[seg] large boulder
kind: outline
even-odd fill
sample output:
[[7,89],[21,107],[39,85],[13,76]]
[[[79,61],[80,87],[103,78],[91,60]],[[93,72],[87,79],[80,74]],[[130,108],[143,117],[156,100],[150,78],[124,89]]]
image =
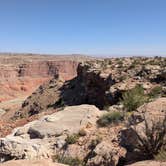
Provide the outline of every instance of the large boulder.
[[94,149],[92,154],[93,154],[92,158],[89,159],[87,165],[90,166],[116,166],[118,164],[119,160],[120,157],[124,157],[125,155],[125,150],[122,148],[118,146],[116,148],[112,143],[108,142],[104,142],[104,141],[100,143],[94,148],[96,149]]
[[104,164],[103,166],[109,165],[110,166],[114,166],[118,163],[120,158],[125,156],[126,152],[124,148],[120,147],[118,143],[118,139],[117,135],[121,127],[105,128],[98,128],[96,122],[98,119],[105,111],[101,111],[96,107],[92,105],[82,105],[78,106],[72,106],[64,108],[64,110],[43,117],[39,120],[33,121],[21,127],[14,129],[13,133],[4,138],[0,138],[0,158],[2,162],[13,159],[26,159],[33,160],[53,157],[57,162],[59,158],[63,160],[68,159],[78,159],[86,162],[87,166],[95,166]]
[[83,105],[79,106],[75,106],[67,107],[63,110],[51,115],[52,116],[47,116],[38,121],[29,128],[28,132],[30,135],[32,137],[37,136],[35,137],[41,138],[55,136],[59,136],[63,134],[64,132],[71,135],[72,134],[78,133],[81,128],[86,128],[88,124],[89,125],[95,125],[96,123],[96,121],[102,113],[94,106],[86,105]]
[[4,138],[0,138],[0,156],[1,160],[8,160],[13,158],[20,159],[36,159],[47,158],[55,154],[58,148],[62,148],[65,143],[65,138],[66,140],[67,135],[77,134],[81,129],[91,128],[96,125],[97,120],[102,113],[101,111],[94,106],[90,105],[81,105],[79,106],[73,106],[67,107],[63,110],[58,112],[51,115],[45,116],[38,120],[29,123],[22,127],[14,129],[13,133]]
[[144,106],[139,107],[136,112],[135,111],[131,118],[131,123],[135,124],[138,123],[142,122],[145,118],[150,124],[150,121],[155,121],[153,122],[161,120],[164,118],[165,118],[166,112],[166,99],[164,96],[163,98],[159,98],[153,101],[143,105]]

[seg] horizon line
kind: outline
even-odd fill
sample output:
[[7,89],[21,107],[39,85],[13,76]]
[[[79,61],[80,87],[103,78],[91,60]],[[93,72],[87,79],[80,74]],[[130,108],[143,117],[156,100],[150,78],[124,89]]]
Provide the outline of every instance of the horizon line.
[[133,54],[129,53],[129,54],[116,53],[116,54],[111,53],[103,54],[105,53],[101,54],[103,53],[98,54],[94,54],[80,53],[44,53],[38,52],[40,53],[32,52],[0,52],[0,55],[17,55],[15,54],[22,55],[32,55],[36,56],[34,55],[38,56],[36,55],[49,56],[77,56],[75,55],[84,56],[99,57],[106,57],[104,58],[113,57],[135,57],[133,56],[138,57],[156,57],[154,56],[162,57],[166,57],[166,54],[161,54],[163,55],[159,54]]

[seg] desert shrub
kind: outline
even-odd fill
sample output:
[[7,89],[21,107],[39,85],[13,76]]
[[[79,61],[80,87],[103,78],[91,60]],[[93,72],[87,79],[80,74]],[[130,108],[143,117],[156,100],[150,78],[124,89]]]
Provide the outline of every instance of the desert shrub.
[[132,69],[137,67],[136,66],[139,64],[138,60],[134,59],[132,63],[129,67],[128,69]]
[[119,77],[119,80],[120,82],[127,79],[127,76],[125,75],[123,75]]
[[122,102],[124,106],[125,110],[130,112],[136,110],[136,109],[147,101],[147,97],[144,93],[144,90],[142,86],[140,85],[136,85],[133,89],[129,90],[128,91],[123,93],[122,96]]
[[165,136],[166,138],[166,115],[163,121],[160,120],[156,122],[152,121],[152,125],[150,125],[146,119],[147,118],[144,118],[145,128],[145,132],[144,130],[145,137],[143,137],[136,131],[138,130],[134,130],[136,135],[137,135],[138,140],[138,144],[133,146],[140,151],[142,155],[146,157],[146,159],[152,159],[156,157],[156,158],[160,158],[161,156],[165,155],[165,151],[164,153],[163,148],[165,149],[166,143]]
[[128,69],[132,69],[136,67],[136,65],[135,64],[131,64]]
[[161,96],[162,91],[162,87],[161,86],[157,86],[153,88],[148,95],[150,98],[155,98],[159,96],[160,94]]
[[104,60],[102,64],[101,62],[101,66],[104,71],[107,67],[108,65]]
[[112,65],[112,61],[110,59],[108,63],[110,65]]
[[166,162],[166,149],[165,148],[161,148],[161,149],[158,154],[154,156],[154,159],[158,161]]
[[105,114],[99,118],[97,122],[99,126],[103,127],[106,126],[107,126],[114,123],[118,123],[124,120],[124,115],[120,112],[109,112]]
[[94,149],[100,142],[101,144],[102,138],[101,136],[97,136],[96,138],[92,140],[89,147],[92,149]]
[[62,155],[56,155],[52,157],[54,163],[55,162],[56,162],[69,165],[72,166],[84,166],[84,162],[78,158],[68,157],[66,157]]
[[118,66],[118,68],[122,68],[123,66],[123,61],[119,59],[117,62]]
[[62,99],[64,98],[60,98],[59,100],[52,104],[47,105],[47,108],[53,107],[54,108],[61,107],[60,111],[61,110],[63,110],[64,109],[66,105],[64,100]]
[[72,135],[68,135],[66,139],[65,138],[66,144],[72,144],[76,143],[79,138],[79,135],[78,134],[74,134]]
[[109,111],[110,104],[106,104],[103,106],[103,110],[108,111]]

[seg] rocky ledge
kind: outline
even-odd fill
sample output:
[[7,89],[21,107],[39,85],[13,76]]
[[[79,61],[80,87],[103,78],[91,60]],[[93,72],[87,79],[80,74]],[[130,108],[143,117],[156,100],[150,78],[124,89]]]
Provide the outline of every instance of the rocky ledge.
[[[150,148],[146,141],[150,141],[147,133],[147,129],[150,133],[154,130],[153,125],[155,126],[159,122],[165,126],[166,98],[160,98],[139,107],[129,118],[127,127],[124,123],[102,127],[99,126],[98,121],[107,111],[101,111],[96,107],[92,105],[88,105],[70,106],[66,107],[60,111],[43,117],[41,119],[33,121],[23,126],[13,130],[12,134],[0,139],[0,153],[1,161],[5,161],[13,159],[25,159],[32,160],[50,158],[56,162],[69,161],[73,160],[79,162],[81,166],[84,164],[87,166],[99,166],[97,165],[105,166],[109,165],[110,166],[125,165],[125,163],[131,163],[142,160],[147,159],[146,155],[150,156],[150,152],[145,150],[146,144]],[[160,131],[165,130],[164,126],[160,126]],[[164,134],[161,140],[165,141],[166,139]],[[156,139],[155,135],[151,135],[152,139]],[[162,162],[155,162],[153,163],[162,164]]]
[[[121,147],[118,146],[118,138],[116,137],[119,129],[118,128],[108,129],[98,129],[96,122],[99,118],[104,112],[101,111],[94,106],[88,105],[81,105],[79,106],[75,106],[67,107],[61,111],[48,116],[44,116],[39,120],[34,121],[27,124],[25,126],[14,129],[13,133],[4,138],[0,138],[0,151],[1,161],[4,161],[14,159],[33,159],[52,158],[55,156],[61,156],[66,157],[78,158],[85,161],[89,166],[96,163],[96,165],[105,161],[105,156],[109,160],[105,162],[112,164],[113,165],[117,165],[119,158],[125,155],[125,150]],[[102,139],[101,135],[102,137],[102,132],[104,134]],[[104,136],[107,132],[108,135]],[[90,155],[93,153],[95,155]]]
[[46,159],[42,159],[40,160],[13,160],[6,162],[2,164],[0,164],[0,165],[5,166],[67,166],[67,165],[56,163],[51,161],[51,160]]
[[59,108],[65,106],[77,105],[84,104],[91,104],[96,106],[101,109],[107,106],[111,105],[115,105],[120,102],[122,98],[122,94],[126,91],[133,88],[137,85],[142,85],[145,91],[145,93],[149,93],[154,87],[158,86],[162,86],[162,96],[166,95],[166,84],[165,80],[166,72],[166,67],[165,58],[126,58],[122,59],[120,58],[118,59],[111,59],[91,61],[86,62],[78,64],[77,73],[77,77],[71,80],[65,82],[59,77],[58,77],[39,87],[32,95],[27,98],[23,104],[21,109],[16,113],[16,117],[22,117],[31,116],[40,112],[49,110],[47,108]]

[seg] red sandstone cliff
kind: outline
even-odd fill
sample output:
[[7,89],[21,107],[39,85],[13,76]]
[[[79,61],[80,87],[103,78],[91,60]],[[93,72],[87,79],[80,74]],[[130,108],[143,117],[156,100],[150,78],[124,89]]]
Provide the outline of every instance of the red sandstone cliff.
[[6,100],[8,100],[20,97],[24,97],[31,94],[36,88],[44,82],[48,80],[58,74],[59,74],[62,79],[67,80],[71,79],[76,76],[76,69],[79,62],[79,58],[75,58],[71,56],[52,56],[30,55],[10,55],[6,54],[4,55],[0,55],[0,102]]

